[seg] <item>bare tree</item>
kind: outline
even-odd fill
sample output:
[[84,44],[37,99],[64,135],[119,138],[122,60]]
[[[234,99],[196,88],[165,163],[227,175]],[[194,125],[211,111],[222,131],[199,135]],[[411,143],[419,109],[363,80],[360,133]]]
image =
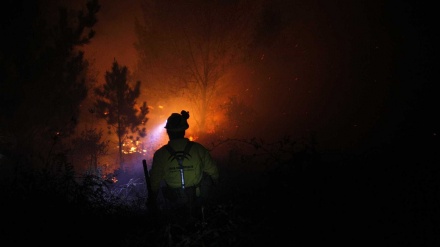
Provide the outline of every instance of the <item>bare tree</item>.
[[190,103],[194,112],[194,116],[199,132],[205,132],[208,118],[214,109],[213,103],[221,89],[227,85],[220,80],[236,64],[242,62],[248,53],[248,49],[253,40],[259,14],[261,9],[260,1],[177,1],[163,0],[157,1],[151,0],[144,2],[143,8],[144,14],[144,23],[137,23],[136,27],[138,39],[136,46],[140,59],[138,72],[149,78],[148,81],[160,83],[160,90],[167,89],[170,96],[177,96]]

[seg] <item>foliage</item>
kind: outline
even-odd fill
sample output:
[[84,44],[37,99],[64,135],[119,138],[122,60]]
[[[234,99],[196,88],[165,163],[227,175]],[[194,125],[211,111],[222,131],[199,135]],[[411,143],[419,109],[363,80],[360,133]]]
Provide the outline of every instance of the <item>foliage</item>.
[[[67,241],[72,244],[83,244],[85,238],[87,243],[106,246],[263,246],[281,242],[291,242],[299,246],[319,246],[330,243],[346,243],[350,246],[358,244],[383,242],[393,246],[403,239],[412,246],[422,242],[431,247],[438,238],[436,234],[430,235],[423,233],[434,233],[438,228],[431,216],[438,212],[438,190],[427,189],[438,183],[439,170],[427,164],[420,165],[410,173],[401,174],[411,180],[391,176],[396,169],[389,171],[381,170],[384,181],[378,180],[377,173],[378,161],[395,161],[399,150],[389,149],[389,154],[367,153],[358,157],[341,158],[331,161],[320,159],[312,146],[313,140],[300,148],[293,148],[299,143],[286,137],[276,142],[270,143],[259,139],[241,140],[230,140],[215,147],[223,146],[228,143],[242,144],[234,147],[249,147],[256,153],[266,154],[271,159],[264,159],[266,169],[257,171],[252,167],[254,160],[248,159],[251,155],[244,149],[238,150],[237,156],[244,155],[244,159],[220,160],[221,180],[214,189],[214,199],[205,205],[204,217],[188,223],[177,223],[166,215],[146,208],[145,185],[140,177],[132,177],[121,183],[95,176],[77,177],[61,154],[54,160],[52,170],[20,172],[13,182],[1,185],[4,212],[10,213],[13,217],[4,217],[3,243],[19,243],[32,239],[34,245],[57,246]],[[414,194],[393,194],[389,187],[380,187],[384,182],[392,183],[401,191],[407,189]],[[401,166],[405,156],[396,161],[395,166]],[[291,159],[281,158],[286,152],[292,155]],[[413,155],[410,161],[416,161],[420,157]],[[306,162],[304,169],[295,168]],[[419,193],[432,195],[424,198]],[[405,224],[409,218],[413,224]],[[390,236],[398,235],[399,239]]]
[[[145,126],[148,119],[146,116],[149,111],[145,100],[142,105],[138,106],[136,100],[140,94],[140,88],[141,82],[137,81],[133,89],[127,82],[128,70],[126,66],[120,66],[115,59],[113,63],[111,71],[107,71],[105,77],[106,82],[102,88],[95,88],[95,93],[98,97],[94,105],[99,117],[105,119],[107,123],[115,132],[118,138],[119,154],[121,170],[125,168],[123,166],[122,147],[126,138],[134,139],[133,138],[139,139],[146,136],[146,130]],[[127,135],[129,132],[137,134],[137,136]]]
[[[2,78],[0,93],[0,130],[12,136],[16,145],[11,151],[22,157],[29,157],[34,160],[33,164],[37,166],[37,161],[44,164],[54,152],[53,148],[58,144],[61,139],[72,134],[77,123],[81,102],[87,97],[87,89],[86,85],[88,64],[80,48],[84,45],[88,44],[95,34],[93,27],[97,21],[96,15],[101,7],[96,0],[88,1],[85,10],[76,11],[56,5],[51,6],[45,5],[46,1],[28,1],[10,1],[9,8],[2,17],[2,32],[9,34],[2,38],[3,44],[0,54],[0,62]],[[58,12],[54,11],[59,6]]]
[[98,169],[98,160],[100,156],[107,154],[108,150],[109,141],[101,141],[103,130],[97,131],[97,129],[87,129],[82,131],[80,136],[72,140],[72,159],[76,165],[73,166],[82,171],[88,170],[92,172],[92,174],[96,174]]
[[[39,238],[47,244],[54,233],[76,243],[81,239],[68,237],[73,234],[79,236],[89,235],[89,242],[112,246],[242,246],[248,244],[256,245],[260,239],[264,239],[264,234],[255,239],[254,233],[265,234],[265,231],[271,232],[278,227],[265,225],[268,220],[261,210],[270,211],[268,201],[276,198],[271,190],[278,185],[271,185],[271,176],[266,178],[264,183],[253,183],[248,181],[259,181],[259,176],[250,170],[237,177],[231,167],[220,164],[223,177],[221,183],[214,188],[212,200],[205,205],[204,217],[191,222],[179,223],[169,218],[168,214],[149,210],[146,204],[146,186],[142,178],[121,173],[116,175],[120,180],[116,182],[110,178],[104,178],[93,175],[77,176],[70,165],[60,154],[60,159],[53,162],[53,168],[44,172],[27,172],[19,174],[13,183],[0,186],[4,191],[7,209],[17,213],[19,209],[28,212],[26,208],[31,207],[39,212],[38,214],[28,213],[14,214],[24,216],[21,222],[32,227],[46,217],[54,219],[40,229],[46,229],[50,234]],[[272,145],[254,140],[244,141],[257,150],[261,148],[270,151]],[[69,235],[60,230],[72,223]],[[230,160],[237,166],[250,167],[245,164]],[[271,163],[275,167],[275,160],[265,160]],[[280,142],[284,144],[289,143],[287,139]],[[283,176],[289,175],[283,171]],[[282,190],[293,189],[289,187]]]

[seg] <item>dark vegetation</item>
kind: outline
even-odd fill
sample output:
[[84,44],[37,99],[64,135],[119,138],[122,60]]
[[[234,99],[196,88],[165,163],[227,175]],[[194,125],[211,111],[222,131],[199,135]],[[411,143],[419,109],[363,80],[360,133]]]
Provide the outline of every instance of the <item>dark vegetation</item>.
[[320,153],[305,145],[298,149],[292,148],[297,144],[287,137],[276,143],[265,143],[261,140],[229,140],[221,145],[233,144],[235,152],[218,158],[221,171],[221,181],[215,188],[212,199],[207,206],[205,225],[201,220],[189,225],[170,224],[165,215],[146,209],[146,188],[143,174],[118,174],[119,181],[115,183],[93,176],[79,178],[62,158],[52,164],[50,168],[42,171],[16,170],[14,178],[1,185],[3,222],[2,227],[2,242],[14,245],[30,243],[34,245],[59,246],[67,243],[106,246],[265,246],[286,242],[293,246],[314,246],[331,243],[355,246],[363,245],[386,246],[431,246],[439,240],[439,174],[438,161],[425,146],[419,150],[397,146],[387,146],[375,152],[371,151],[356,155]]

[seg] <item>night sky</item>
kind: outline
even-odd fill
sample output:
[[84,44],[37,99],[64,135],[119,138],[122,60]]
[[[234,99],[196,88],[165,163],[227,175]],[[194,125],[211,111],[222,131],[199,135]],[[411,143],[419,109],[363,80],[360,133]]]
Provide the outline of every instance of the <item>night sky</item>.
[[[270,1],[271,19],[262,29],[259,49],[254,55],[262,60],[252,67],[240,68],[230,77],[241,85],[233,90],[259,113],[255,120],[259,128],[254,133],[265,133],[269,136],[288,134],[298,136],[314,131],[322,148],[333,150],[363,150],[393,142],[397,136],[406,136],[408,131],[414,131],[413,135],[424,139],[437,138],[438,127],[435,123],[435,95],[432,87],[434,82],[434,36],[432,6],[419,4],[414,1],[370,1],[361,3],[356,1]],[[90,46],[86,48],[86,56],[95,63],[96,69],[101,76],[109,69],[114,58],[133,71],[136,65],[136,52],[133,45],[136,40],[134,32],[134,18],[142,18],[138,0],[123,1],[104,1],[98,15],[99,21],[96,27],[97,34]],[[146,102],[154,102],[144,95]],[[103,75],[97,79],[103,81]],[[151,114],[154,122],[154,110]]]

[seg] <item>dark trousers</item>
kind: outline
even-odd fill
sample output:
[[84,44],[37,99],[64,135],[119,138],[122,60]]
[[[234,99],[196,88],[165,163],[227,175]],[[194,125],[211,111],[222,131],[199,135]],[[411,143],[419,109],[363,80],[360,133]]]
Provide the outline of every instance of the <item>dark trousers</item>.
[[202,215],[202,203],[201,198],[196,195],[196,186],[186,187],[185,189],[179,188],[171,188],[167,187],[163,188],[163,194],[166,201],[166,206],[165,211],[170,221],[174,222],[183,223],[188,223],[197,219],[201,219]]

